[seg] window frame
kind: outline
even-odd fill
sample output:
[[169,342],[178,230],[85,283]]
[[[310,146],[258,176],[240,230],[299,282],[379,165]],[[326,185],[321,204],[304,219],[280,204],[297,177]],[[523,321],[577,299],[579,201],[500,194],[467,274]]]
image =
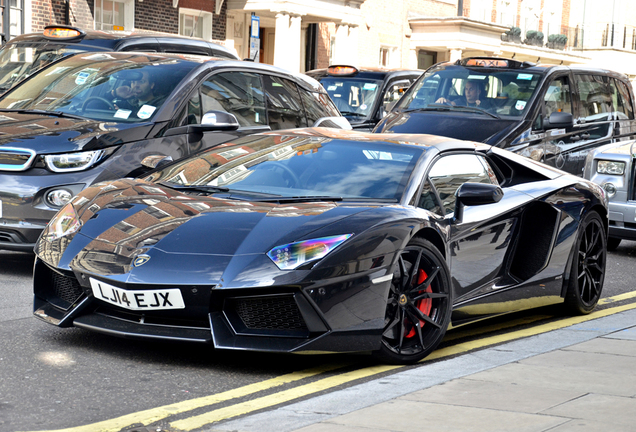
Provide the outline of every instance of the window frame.
[[[207,41],[212,41],[213,19],[213,14],[207,11],[191,9],[189,8],[179,7],[179,11],[178,34],[183,36],[192,37],[198,37]],[[193,25],[197,26],[198,22],[202,22],[201,32],[200,36],[195,33],[191,35],[182,33],[184,30],[182,27],[182,16],[192,16],[195,20]]]
[[[119,3],[124,5],[124,25],[122,31],[134,31],[134,26],[135,4],[134,0],[108,0],[114,3]],[[93,28],[96,30],[116,30],[113,22],[110,28],[104,28],[103,15],[103,6],[104,0],[94,0],[93,7],[94,5],[93,20]],[[100,11],[101,21],[98,23],[97,19],[98,1],[100,4]]]

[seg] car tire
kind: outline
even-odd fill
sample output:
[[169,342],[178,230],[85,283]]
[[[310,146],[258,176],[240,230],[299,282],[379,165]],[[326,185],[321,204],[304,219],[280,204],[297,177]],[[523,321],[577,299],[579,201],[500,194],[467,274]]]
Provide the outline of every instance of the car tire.
[[574,255],[565,298],[565,305],[567,313],[580,315],[592,312],[601,296],[604,279],[607,254],[607,239],[604,225],[598,213],[592,212],[586,215],[580,225],[574,250]]
[[607,240],[607,250],[610,251],[614,251],[617,249],[621,242],[621,240],[620,238],[610,237]]
[[433,244],[421,238],[414,238],[399,255],[394,270],[386,308],[385,321],[380,349],[373,354],[379,359],[390,364],[410,364],[421,360],[434,350],[443,338],[450,322],[452,303],[450,272],[443,256]]

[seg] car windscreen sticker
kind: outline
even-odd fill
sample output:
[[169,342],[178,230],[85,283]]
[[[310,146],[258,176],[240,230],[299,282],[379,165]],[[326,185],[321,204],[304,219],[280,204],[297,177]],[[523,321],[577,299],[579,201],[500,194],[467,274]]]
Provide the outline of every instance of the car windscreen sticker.
[[114,115],[115,119],[116,118],[128,119],[130,115],[132,112],[131,110],[119,109],[118,109]]
[[515,105],[515,109],[519,111],[525,110],[524,109],[528,101],[518,100]]
[[373,83],[365,83],[363,87],[364,90],[375,90],[377,88],[377,84]]
[[90,75],[88,72],[79,72],[75,79],[75,84],[79,86],[79,85],[83,85],[87,80]]
[[484,80],[488,77],[484,75],[469,75],[468,78],[470,80]]
[[137,113],[137,117],[143,119],[147,119],[152,116],[152,115],[156,109],[156,107],[149,105],[143,105],[139,110]]
[[366,104],[362,104],[361,106],[360,104],[360,109],[365,110],[367,109],[367,105]]
[[333,85],[329,86],[327,88],[328,91],[335,91],[337,88],[337,86]]
[[528,74],[520,73],[517,77],[518,80],[532,80],[533,76],[532,74]]

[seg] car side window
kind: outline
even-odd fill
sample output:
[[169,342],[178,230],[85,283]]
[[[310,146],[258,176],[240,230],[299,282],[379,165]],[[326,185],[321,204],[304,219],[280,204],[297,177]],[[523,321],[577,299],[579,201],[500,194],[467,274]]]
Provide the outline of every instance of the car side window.
[[430,211],[441,216],[445,215],[444,214],[434,190],[431,185],[429,180],[426,180],[423,186],[419,199],[417,203],[417,207]]
[[226,72],[213,75],[206,79],[200,87],[202,113],[212,110],[226,111],[236,116],[240,126],[244,127],[266,125],[267,121],[265,109],[264,94],[260,76],[256,74],[244,72]]
[[307,126],[307,121],[305,117],[303,107],[297,87],[294,82],[276,76],[263,75],[264,87],[267,103],[267,110],[269,121],[269,126],[273,130],[303,127]]
[[630,95],[628,88],[625,83],[619,80],[612,80],[611,83],[612,99],[617,115],[617,119],[634,119],[634,113]]
[[[609,120],[612,112],[614,111],[610,85],[608,77],[597,75],[576,75],[576,80],[580,101],[580,117],[585,123],[594,122],[600,122]],[[609,123],[601,124],[597,127],[589,129],[590,139],[600,138],[608,135],[609,131]]]
[[385,92],[383,98],[383,106],[386,112],[391,106],[401,98],[405,91],[409,88],[411,84],[408,80],[402,80],[398,81],[395,81],[391,83]]
[[544,96],[545,112],[545,116],[548,117],[553,112],[562,112],[573,113],[571,99],[571,89],[567,77],[560,77],[551,82]]
[[493,184],[498,185],[498,181],[494,172],[487,162],[483,157],[472,154],[452,154],[454,155],[443,156],[434,163],[428,175],[428,179],[435,188],[442,202],[444,210],[444,214],[447,215],[454,212],[456,199],[455,194],[457,190],[462,184],[467,182]]
[[305,109],[308,125],[311,126],[319,119],[325,117],[340,117],[340,113],[330,99],[327,94],[315,92],[311,92],[300,87],[299,86],[299,91]]
[[185,116],[183,113],[184,118],[181,122],[181,125],[194,124],[201,124],[201,101],[200,96],[198,90],[189,100],[186,109]]

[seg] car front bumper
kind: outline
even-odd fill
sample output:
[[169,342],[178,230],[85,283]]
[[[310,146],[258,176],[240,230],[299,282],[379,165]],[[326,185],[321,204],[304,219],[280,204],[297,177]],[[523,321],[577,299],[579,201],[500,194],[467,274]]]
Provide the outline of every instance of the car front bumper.
[[609,201],[609,236],[617,238],[631,240],[636,240],[636,201],[627,201],[617,202]]

